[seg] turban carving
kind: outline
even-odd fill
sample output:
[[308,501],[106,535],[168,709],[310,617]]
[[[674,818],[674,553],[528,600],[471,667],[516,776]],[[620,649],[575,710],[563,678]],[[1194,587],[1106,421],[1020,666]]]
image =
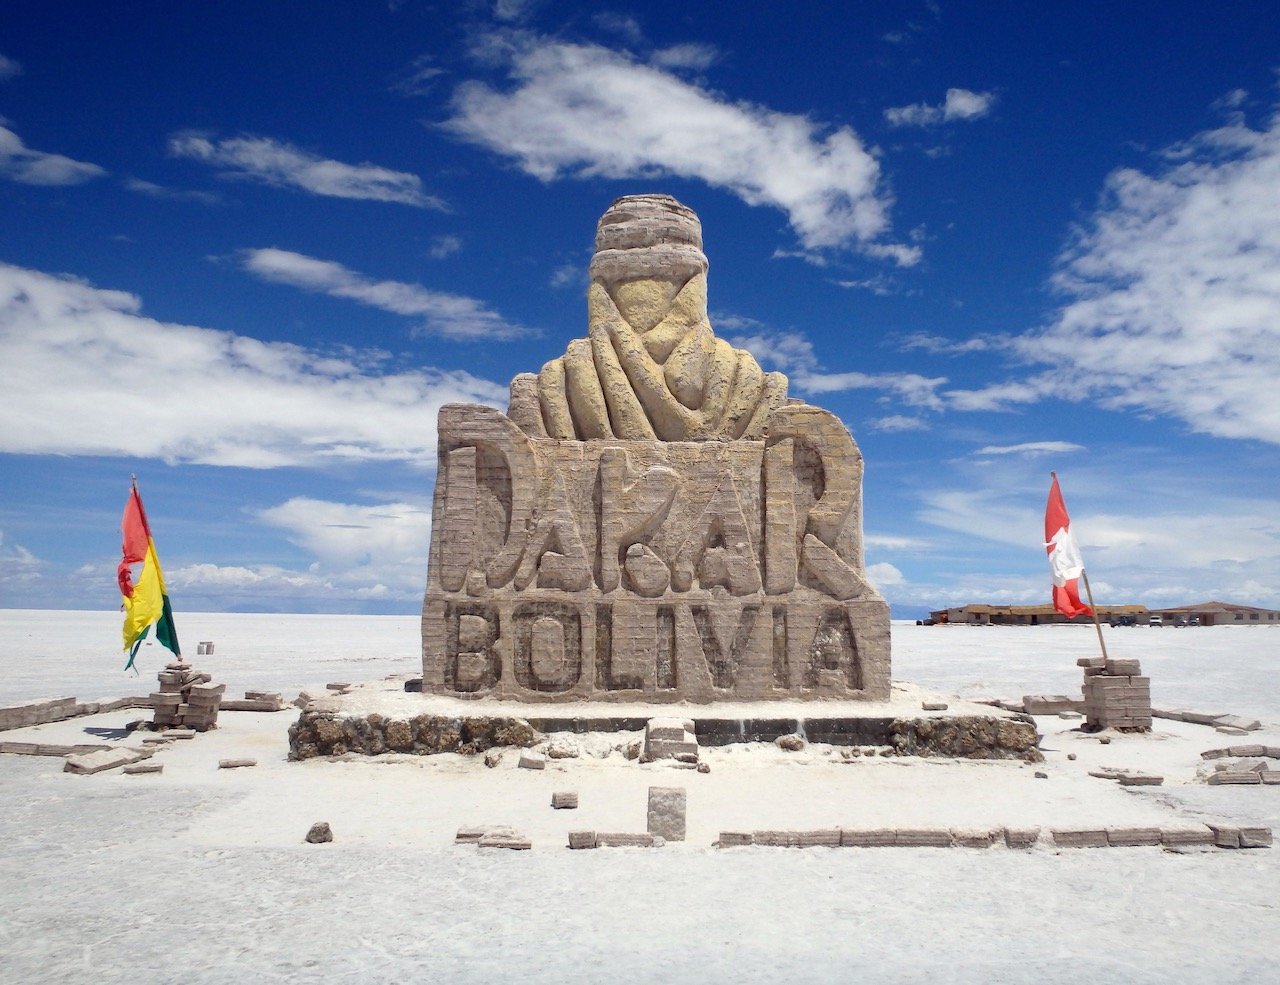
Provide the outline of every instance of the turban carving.
[[700,221],[692,211],[667,195],[637,195],[617,199],[599,221],[590,273],[587,338],[572,341],[563,356],[549,361],[538,374],[521,374],[512,381],[509,417],[531,436],[570,440],[606,439],[688,441],[763,439],[769,414],[787,402],[787,379],[782,373],[765,373],[751,354],[714,337],[707,313],[707,258],[703,252]]

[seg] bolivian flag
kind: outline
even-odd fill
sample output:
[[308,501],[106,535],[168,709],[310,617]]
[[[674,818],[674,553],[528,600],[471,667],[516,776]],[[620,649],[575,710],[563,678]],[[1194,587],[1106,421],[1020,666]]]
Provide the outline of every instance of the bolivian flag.
[[[180,651],[169,598],[143,506],[135,483],[125,508],[122,523],[123,542],[122,547],[123,558],[118,567],[118,582],[123,597],[122,602],[125,618],[123,629],[124,649],[129,651],[129,659],[125,669],[132,667],[138,649],[152,624],[156,625],[156,639],[180,659]],[[132,580],[131,565],[140,562],[143,566],[136,585]]]

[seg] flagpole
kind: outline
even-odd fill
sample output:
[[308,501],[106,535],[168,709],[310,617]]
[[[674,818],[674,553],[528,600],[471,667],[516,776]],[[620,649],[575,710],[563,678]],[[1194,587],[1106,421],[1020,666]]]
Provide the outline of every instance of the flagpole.
[[1090,608],[1092,612],[1103,658],[1105,660],[1109,659],[1108,657],[1097,608],[1093,598],[1090,584],[1086,573],[1082,568],[1081,577],[1085,586]]

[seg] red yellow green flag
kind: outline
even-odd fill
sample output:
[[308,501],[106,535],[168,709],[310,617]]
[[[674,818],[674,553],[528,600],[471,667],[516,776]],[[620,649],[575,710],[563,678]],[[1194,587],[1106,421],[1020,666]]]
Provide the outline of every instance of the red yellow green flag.
[[[169,598],[144,509],[137,488],[134,484],[124,511],[122,522],[122,560],[118,567],[118,579],[125,616],[123,631],[124,649],[130,652],[126,669],[132,667],[138,649],[151,626],[156,625],[156,639],[177,657],[181,656]],[[131,566],[139,562],[143,565],[137,581],[133,582]]]

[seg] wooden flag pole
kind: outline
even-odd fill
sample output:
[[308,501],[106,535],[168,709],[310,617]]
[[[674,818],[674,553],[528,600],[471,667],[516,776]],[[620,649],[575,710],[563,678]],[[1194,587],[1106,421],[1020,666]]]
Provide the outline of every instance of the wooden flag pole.
[[1086,573],[1082,568],[1081,577],[1085,586],[1090,608],[1092,611],[1103,659],[1105,660],[1109,659],[1108,657],[1100,621],[1097,608],[1094,601],[1089,581]]

